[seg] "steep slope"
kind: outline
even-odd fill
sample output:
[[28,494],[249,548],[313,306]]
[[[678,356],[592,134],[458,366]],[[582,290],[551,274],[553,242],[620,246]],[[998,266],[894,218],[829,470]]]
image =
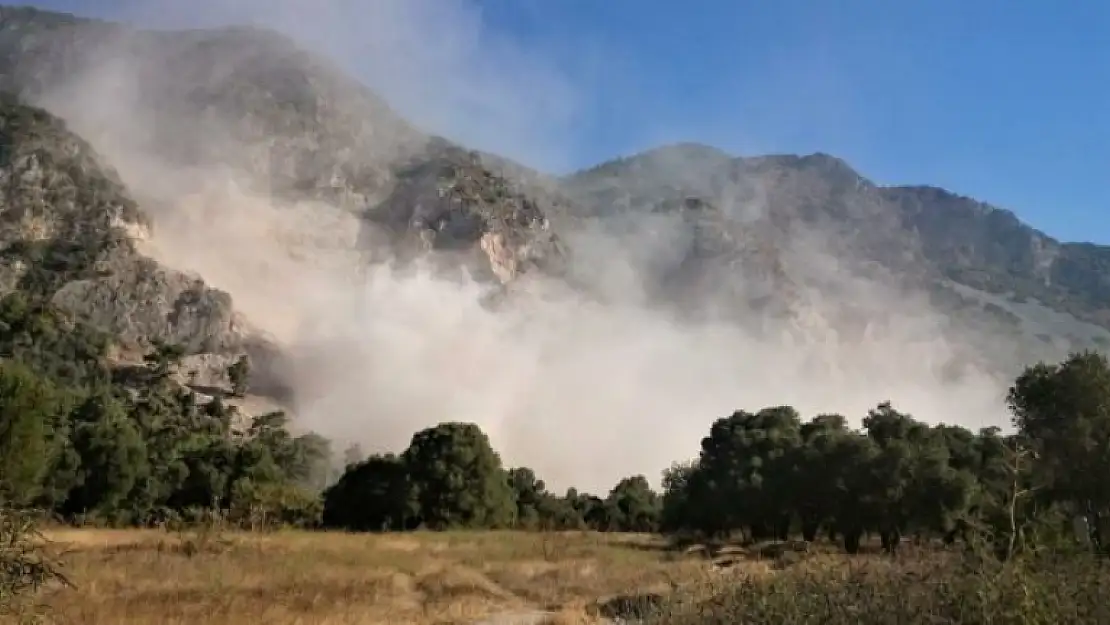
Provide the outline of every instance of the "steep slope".
[[418,148],[426,138],[390,111],[375,95],[330,64],[298,48],[292,41],[273,32],[249,28],[186,31],[146,31],[34,9],[0,7],[0,87],[16,92],[64,117],[90,140],[108,152],[142,153],[177,168],[226,167],[257,189],[289,196],[315,196],[346,206],[360,207],[377,198],[377,193],[389,183],[388,160]]
[[[0,83],[61,116],[109,157],[141,201],[159,217],[179,220],[181,198],[201,189],[211,190],[214,180],[229,181],[238,191],[284,208],[311,202],[315,211],[339,210],[364,219],[364,225],[412,241],[428,234],[428,224],[397,220],[413,201],[439,214],[435,250],[466,248],[481,257],[493,256],[502,280],[554,250],[545,217],[554,201],[529,192],[536,184],[521,184],[523,168],[467,151],[417,131],[387,107],[375,94],[327,61],[305,51],[282,35],[260,29],[238,28],[178,32],[144,31],[41,11],[0,8]],[[451,187],[449,202],[467,209],[430,208],[429,200]],[[367,231],[356,239],[360,250],[379,237]],[[464,174],[448,185],[440,174],[451,169]],[[311,257],[318,239],[296,252]],[[351,221],[338,217],[333,220],[341,230],[351,228]],[[344,232],[315,238],[343,240]],[[522,210],[501,211],[506,202]],[[456,220],[445,229],[444,217]]]
[[[258,29],[238,28],[177,32],[149,31],[37,10],[0,7],[0,89],[11,90],[62,118],[112,164],[155,228],[132,245],[160,264],[202,276],[210,284],[235,294],[237,311],[245,319],[234,325],[256,356],[254,390],[291,402],[290,379],[300,379],[302,395],[316,394],[303,368],[313,355],[316,327],[345,314],[366,286],[361,276],[369,262],[403,260],[430,252],[441,269],[457,270],[461,260],[475,276],[500,286],[535,268],[558,273],[565,251],[546,216],[556,200],[529,191],[537,185],[515,174],[523,170],[422,134],[390,110],[375,94],[327,61],[305,51],[284,36]],[[68,286],[61,296],[68,303],[90,302],[89,318],[114,332],[128,331],[138,341],[161,337],[187,343],[191,352],[225,347],[197,326],[191,335],[136,324],[128,307],[132,301],[160,301],[123,261],[112,278]],[[194,359],[206,370],[202,380],[225,384],[218,374],[228,362],[224,357]],[[204,315],[175,315],[176,329]]]
[[[228,254],[197,254],[209,238],[250,251],[242,236],[273,241],[292,262],[258,269],[267,279],[239,278],[236,286],[272,281],[278,291],[247,301],[248,317],[270,313],[281,288],[280,275],[334,254],[347,269],[351,254],[370,261],[411,259],[432,252],[442,270],[459,268],[502,285],[533,269],[562,276],[583,288],[605,291],[597,276],[619,262],[632,264],[648,300],[693,314],[708,308],[757,325],[775,319],[834,329],[841,338],[866,334],[917,307],[935,307],[954,324],[982,336],[970,350],[991,352],[991,359],[1012,362],[1110,340],[1110,290],[1104,276],[1105,252],[1098,247],[1060,244],[1022,225],[1010,214],[936,189],[877,186],[829,154],[735,158],[715,148],[693,144],[668,146],[555,180],[494,155],[472,153],[414,129],[366,88],[332,65],[273,32],[244,28],[180,32],[152,32],[40,11],[0,8],[0,83],[63,117],[113,163],[154,222],[191,235],[163,261],[196,271],[223,287]],[[229,205],[265,204],[264,220],[243,212],[238,231],[219,221]],[[245,251],[233,269],[246,276],[254,259]],[[328,278],[330,269],[317,269],[301,282]],[[305,322],[294,314],[282,326],[293,331]],[[263,234],[246,232],[256,220],[271,230]],[[929,302],[914,301],[913,293],[926,293]],[[201,200],[184,202],[199,188]]]
[[227,294],[207,287],[200,279],[161,266],[136,252],[135,239],[147,236],[152,225],[112,171],[86,142],[68,130],[59,118],[5,96],[0,99],[0,230],[0,287],[4,292],[21,291],[47,300],[97,328],[108,332],[126,346],[141,347],[157,340],[181,345],[190,353],[235,351],[243,338]]
[[429,252],[446,252],[438,258],[445,267],[464,266],[482,277],[508,283],[531,267],[555,273],[564,253],[543,209],[531,198],[513,189],[506,179],[483,167],[480,156],[447,144],[442,144],[430,149],[414,162],[398,170],[399,183],[384,202],[367,210],[365,217],[387,235],[379,241],[364,241],[363,247],[373,254],[382,255],[381,260],[398,259],[402,261],[424,256]]
[[794,250],[793,261],[784,261],[786,271],[805,284],[815,284],[815,277],[808,270],[805,249],[792,239],[807,232],[820,240],[820,254],[837,259],[847,273],[908,290],[926,292],[939,311],[990,337],[978,349],[998,349],[1000,336],[1014,343],[1015,351],[1003,350],[1000,359],[1054,357],[1071,348],[1110,345],[1106,262],[1110,257],[1110,248],[1078,244],[1062,244],[1021,223],[1012,213],[932,187],[883,187],[874,184],[840,160],[825,154],[736,158],[707,146],[680,143],[604,164],[563,178],[564,189],[591,214],[652,211],[662,198],[695,197],[720,205],[734,224],[765,225],[764,235],[777,239],[767,244],[785,254]]

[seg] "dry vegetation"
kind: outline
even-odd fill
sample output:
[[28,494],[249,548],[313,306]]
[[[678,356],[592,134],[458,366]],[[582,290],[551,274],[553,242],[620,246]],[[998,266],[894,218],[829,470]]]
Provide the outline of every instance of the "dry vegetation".
[[880,555],[877,543],[865,555],[847,556],[813,544],[800,551],[778,545],[747,549],[735,546],[671,548],[659,538],[643,535],[587,533],[462,532],[391,534],[352,534],[317,532],[232,533],[208,528],[190,531],[65,529],[47,532],[55,547],[65,549],[66,572],[78,588],[58,588],[39,597],[49,606],[48,621],[89,625],[205,623],[218,624],[507,624],[524,622],[494,619],[511,614],[545,614],[549,625],[604,623],[607,616],[636,616],[649,625],[806,624],[966,623],[987,625],[1078,624],[1110,620],[1110,570],[1104,558],[1079,555],[1021,558],[1005,563],[951,549],[906,546],[897,557]]
[[515,611],[550,610],[566,623],[596,622],[587,613],[590,605],[623,593],[667,590],[672,584],[703,579],[709,567],[703,557],[668,553],[651,537],[586,533],[430,533],[366,535],[331,533],[215,534],[125,530],[58,530],[49,535],[66,552],[67,572],[78,588],[58,591],[47,597],[58,622],[101,625],[197,623],[224,624],[270,624],[473,623],[491,615]]

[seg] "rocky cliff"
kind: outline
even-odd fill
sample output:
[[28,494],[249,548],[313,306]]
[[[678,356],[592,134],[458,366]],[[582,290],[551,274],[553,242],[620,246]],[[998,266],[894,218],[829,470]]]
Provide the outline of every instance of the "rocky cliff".
[[[234,350],[246,330],[227,295],[142,256],[134,245],[182,206],[181,197],[219,174],[244,187],[244,194],[292,214],[292,205],[321,218],[297,220],[293,229],[312,243],[295,253],[309,258],[329,244],[373,262],[435,257],[441,270],[465,267],[470,274],[503,286],[531,273],[558,276],[589,290],[617,256],[634,266],[651,301],[693,315],[706,304],[744,320],[788,319],[796,325],[835,328],[841,337],[857,337],[914,307],[914,293],[954,323],[985,339],[966,348],[1009,364],[1086,345],[1110,345],[1110,250],[1098,246],[1057,242],[1021,223],[1011,213],[935,188],[879,186],[830,155],[737,157],[707,146],[684,144],[663,147],[556,179],[494,155],[478,154],[419,132],[370,91],[334,66],[275,33],[245,27],[183,32],[151,32],[42,11],[0,8],[0,86],[62,118],[104,157],[96,159],[81,139],[52,140],[49,151],[21,138],[19,158],[4,157],[12,200],[6,213],[7,260],[0,271],[0,288],[44,288],[57,303],[129,341],[172,340],[203,354]],[[109,161],[121,174],[88,175],[94,162]],[[864,283],[883,285],[882,298],[860,290]],[[334,237],[318,236],[325,223],[345,231]],[[205,215],[197,227],[226,229]],[[605,232],[600,244],[582,234]]]
[[46,298],[79,319],[111,333],[126,345],[140,346],[157,340],[183,345],[190,353],[232,351],[239,346],[242,336],[228,294],[206,287],[202,279],[159,265],[136,252],[135,241],[149,235],[152,224],[121,183],[117,174],[85,141],[68,130],[64,122],[43,110],[23,105],[10,96],[0,99],[0,187],[4,190],[0,206],[0,287],[5,291],[22,290]]

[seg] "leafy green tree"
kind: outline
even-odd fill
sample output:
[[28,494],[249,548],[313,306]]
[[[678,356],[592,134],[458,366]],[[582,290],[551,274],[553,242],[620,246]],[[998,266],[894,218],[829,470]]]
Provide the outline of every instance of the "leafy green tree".
[[610,492],[607,499],[607,506],[613,516],[611,523],[618,531],[639,532],[653,532],[658,529],[661,510],[661,504],[658,495],[652,490],[644,475],[636,475],[621,480]]
[[94,394],[86,399],[74,412],[71,440],[72,448],[78,459],[78,470],[73,485],[60,510],[67,516],[92,514],[113,519],[128,518],[128,511],[122,508],[139,479],[149,473],[146,444],[134,423],[128,417],[124,407],[113,397],[102,394]]
[[532,469],[525,467],[521,467],[508,470],[508,480],[513,490],[516,507],[515,525],[522,528],[537,529],[542,522],[541,509],[545,500],[548,496],[545,483],[537,477]]
[[792,497],[804,540],[813,541],[823,526],[830,529],[843,500],[847,497],[857,497],[857,493],[846,492],[852,463],[857,460],[843,453],[846,438],[859,435],[848,429],[846,420],[842,415],[818,415],[800,428],[801,443],[794,451],[795,482],[791,487]]
[[1015,381],[1009,392],[1007,400],[1019,432],[1030,441],[1037,455],[1036,473],[1039,486],[1057,500],[1069,503],[1077,513],[1085,516],[1092,531],[1092,541],[1098,549],[1105,549],[1110,540],[1104,533],[1107,520],[1110,516],[1110,482],[1103,477],[1110,474],[1110,364],[1102,353],[1087,351],[1074,353],[1058,365],[1038,364],[1026,369]]
[[830,449],[829,466],[833,476],[834,488],[832,498],[833,533],[841,537],[846,551],[853,554],[859,551],[864,533],[876,526],[876,508],[882,504],[882,497],[887,494],[876,488],[875,463],[880,451],[878,445],[869,436],[854,433],[835,440]]
[[889,550],[895,549],[911,522],[910,502],[914,499],[922,448],[932,435],[929,426],[914,419],[909,415],[895,410],[889,402],[882,402],[863,419],[863,428],[879,450],[871,462],[870,481],[865,490],[866,509],[869,514],[869,522],[879,533],[884,549]]
[[660,528],[664,531],[677,531],[689,528],[694,525],[692,505],[691,479],[698,468],[696,460],[682,463],[677,462],[673,464],[663,472],[662,483],[663,492],[660,505]]
[[537,504],[540,528],[547,530],[577,530],[585,527],[585,522],[572,503],[565,498],[549,493],[545,493]]
[[230,518],[241,526],[256,530],[286,527],[291,528],[314,528],[320,524],[322,515],[322,502],[316,494],[291,482],[269,482],[258,484],[248,479],[235,481],[229,498]]
[[0,498],[17,505],[30,503],[40,493],[45,471],[49,464],[47,427],[56,421],[65,408],[57,389],[49,382],[18,362],[0,362]]
[[476,424],[448,422],[417,432],[402,457],[406,465],[419,507],[420,516],[425,525],[432,529],[505,527],[511,525],[515,512],[514,494],[498,455],[491,447],[488,438]]
[[411,529],[418,519],[418,511],[405,463],[397,456],[389,454],[372,456],[360,462],[349,465],[339,480],[324,492],[322,520],[326,527],[339,528],[355,531],[383,531]]
[[793,512],[790,494],[796,448],[801,444],[800,417],[794,409],[786,406],[767,408],[756,413],[739,411],[712,424],[709,436],[703,439],[699,465],[701,474],[693,483],[703,480],[704,490],[698,497],[699,505],[716,500],[716,513],[728,529],[747,528],[753,539],[784,538],[789,531]]

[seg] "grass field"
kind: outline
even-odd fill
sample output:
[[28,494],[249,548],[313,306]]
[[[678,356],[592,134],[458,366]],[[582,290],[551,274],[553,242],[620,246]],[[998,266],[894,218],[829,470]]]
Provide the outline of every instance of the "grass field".
[[[665,551],[656,537],[583,533],[428,533],[381,535],[282,532],[271,534],[177,534],[163,531],[55,530],[47,535],[65,553],[66,571],[77,588],[54,591],[45,597],[57,622],[93,625],[207,623],[214,624],[390,624],[473,623],[491,615],[532,610],[556,611],[559,623],[599,623],[589,606],[622,594],[668,591],[675,584],[697,583],[713,573],[705,557]],[[753,562],[751,571],[767,567]]]
[[886,625],[892,622],[966,623],[972,625],[1079,625],[1110,620],[1110,565],[1106,558],[1052,556],[1009,564],[979,560],[958,550],[907,546],[896,559],[876,554],[844,556],[832,545],[809,545],[804,553],[779,548],[745,549],[725,546],[710,555],[704,548],[670,549],[659,537],[588,533],[459,532],[370,535],[312,532],[243,533],[70,529],[47,532],[54,549],[60,549],[74,588],[52,590],[44,596],[50,622],[90,625],[131,625],[205,623],[216,625],[463,624],[520,622],[485,620],[501,615],[545,612],[551,625],[605,623],[604,617],[643,605],[644,599],[667,597],[651,625],[731,625],[735,623],[794,625]]

